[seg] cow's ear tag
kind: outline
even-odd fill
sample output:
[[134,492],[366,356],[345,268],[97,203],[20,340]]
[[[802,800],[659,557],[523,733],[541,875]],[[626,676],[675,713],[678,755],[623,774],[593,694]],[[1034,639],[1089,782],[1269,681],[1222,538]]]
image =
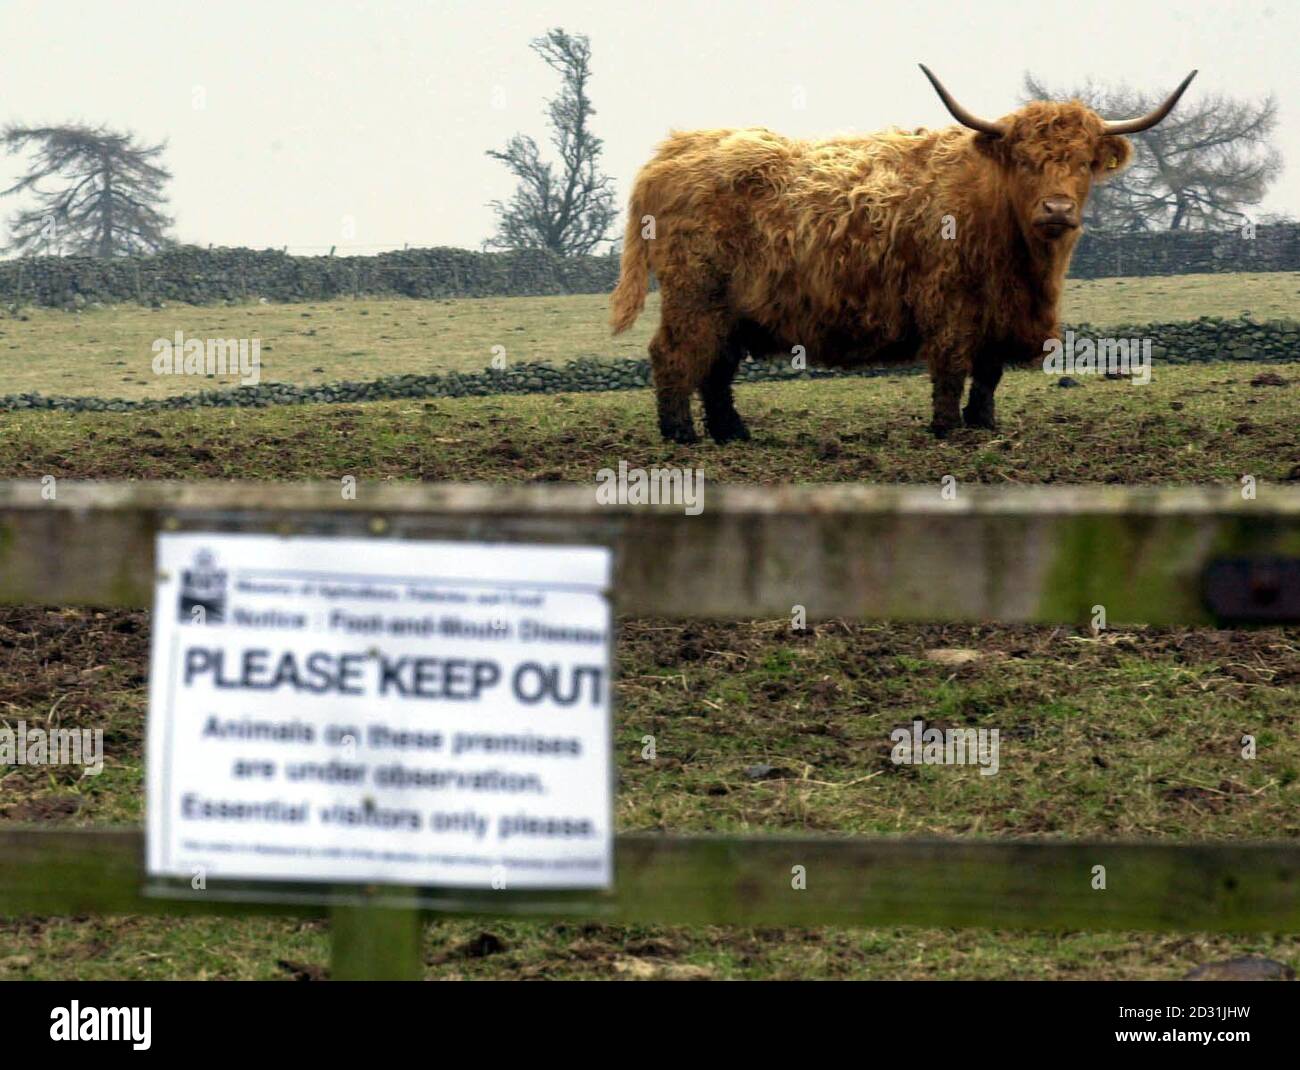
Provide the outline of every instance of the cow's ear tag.
[[1108,159],[1106,166],[1107,169],[1116,169],[1118,166],[1118,157],[1113,156]]

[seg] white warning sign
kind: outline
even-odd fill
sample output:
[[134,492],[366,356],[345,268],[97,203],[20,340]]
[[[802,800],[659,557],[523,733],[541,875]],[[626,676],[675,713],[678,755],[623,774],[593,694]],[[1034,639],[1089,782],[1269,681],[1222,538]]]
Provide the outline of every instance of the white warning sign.
[[484,888],[606,888],[612,879],[609,551],[603,548],[191,533],[158,536],[148,732],[148,868],[152,874],[200,880],[247,879],[393,883]]

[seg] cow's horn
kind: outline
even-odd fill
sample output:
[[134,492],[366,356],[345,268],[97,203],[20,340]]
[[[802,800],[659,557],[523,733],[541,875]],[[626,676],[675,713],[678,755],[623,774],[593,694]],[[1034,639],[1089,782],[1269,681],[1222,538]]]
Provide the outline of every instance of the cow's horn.
[[996,123],[978,118],[964,108],[955,100],[938,79],[924,64],[918,64],[953,117],[961,124],[975,130],[997,137],[1003,136],[1004,129]]
[[1145,131],[1162,121],[1171,111],[1198,72],[1194,69],[1158,108],[1141,118],[1120,122],[1110,122],[1105,124],[1105,133],[1111,135],[1124,135]]

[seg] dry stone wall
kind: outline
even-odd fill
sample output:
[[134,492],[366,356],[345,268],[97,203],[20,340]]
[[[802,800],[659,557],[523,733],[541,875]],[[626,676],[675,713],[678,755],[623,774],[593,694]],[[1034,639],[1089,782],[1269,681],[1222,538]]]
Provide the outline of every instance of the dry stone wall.
[[[0,303],[77,308],[89,304],[186,302],[196,304],[264,299],[279,302],[312,301],[347,296],[403,296],[417,298],[493,297],[609,292],[618,277],[618,258],[607,256],[564,258],[540,251],[488,253],[452,248],[411,249],[364,257],[296,256],[273,250],[181,246],[154,256],[105,259],[86,257],[30,257],[0,262]],[[1086,233],[1076,251],[1070,274],[1080,278],[1250,271],[1300,271],[1300,223],[1257,227],[1252,238],[1237,232],[1172,232],[1119,236]]]

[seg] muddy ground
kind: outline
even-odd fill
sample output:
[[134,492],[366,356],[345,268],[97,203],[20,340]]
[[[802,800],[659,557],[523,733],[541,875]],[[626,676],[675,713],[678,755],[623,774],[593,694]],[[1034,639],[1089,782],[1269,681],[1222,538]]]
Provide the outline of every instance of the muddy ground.
[[[618,829],[643,830],[1057,837],[1286,838],[1300,833],[1300,630],[1136,629],[1090,634],[1067,628],[823,623],[801,636],[784,621],[704,623],[623,620],[619,627],[615,751],[619,774]],[[1256,952],[1295,964],[1300,958],[1298,938],[1106,933],[1004,933],[939,930],[795,930],[689,929],[455,919],[430,925],[424,954],[429,977],[1175,977],[1207,959]],[[104,730],[106,765],[102,776],[79,778],[76,770],[16,769],[0,780],[0,822],[77,825],[138,823],[142,816],[142,753],[149,624],[147,613],[11,607],[0,610],[0,717]],[[323,923],[268,919],[82,919],[0,922],[0,976],[324,977],[328,971],[327,928]],[[1004,740],[1000,775],[983,779],[972,769],[899,767],[890,761],[889,729],[918,717],[935,726],[998,727]],[[1249,731],[1260,741],[1256,760],[1241,758],[1240,736]],[[656,760],[642,761],[642,738],[656,736]]]

